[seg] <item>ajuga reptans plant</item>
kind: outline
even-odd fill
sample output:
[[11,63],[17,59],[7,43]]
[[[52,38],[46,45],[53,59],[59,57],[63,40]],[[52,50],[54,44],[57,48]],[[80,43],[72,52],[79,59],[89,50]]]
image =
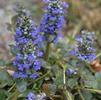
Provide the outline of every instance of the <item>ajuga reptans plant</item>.
[[93,61],[96,57],[96,49],[94,48],[94,44],[95,36],[94,32],[92,32],[82,31],[80,35],[76,36],[76,40],[77,44],[74,50],[71,51],[72,55],[76,56],[77,58],[83,61],[85,61],[89,63]]
[[[69,62],[68,58],[72,55],[75,56],[77,61],[84,61],[88,63],[90,63],[94,60],[96,59],[96,51],[94,47],[94,40],[93,40],[95,36],[93,32],[82,31],[81,34],[78,34],[75,40],[76,40],[76,44],[73,50],[72,50],[67,58],[64,58],[65,52],[64,54],[62,53],[66,50],[67,53],[67,48],[64,48],[70,44],[60,43],[64,46],[62,49],[62,46],[58,45],[58,43],[54,45],[54,42],[60,34],[62,30],[63,25],[65,18],[64,19],[65,8],[69,6],[66,3],[59,0],[43,0],[46,4],[47,5],[44,10],[44,13],[42,17],[41,21],[38,26],[36,26],[31,17],[29,13],[23,8],[22,8],[17,11],[15,27],[15,33],[14,37],[15,41],[15,45],[12,47],[16,50],[16,54],[12,64],[13,64],[14,68],[15,68],[13,76],[14,78],[27,79],[35,79],[33,80],[29,80],[27,81],[32,83],[30,84],[31,83],[28,84],[29,88],[32,92],[27,91],[30,93],[26,96],[26,100],[41,100],[42,97],[42,100],[47,97],[47,91],[45,95],[40,95],[40,97],[36,94],[36,90],[38,94],[42,93],[45,89],[47,90],[47,87],[52,86],[56,87],[54,90],[54,95],[56,94],[56,90],[60,85],[61,90],[63,90],[64,96],[68,95],[66,100],[72,100],[71,97],[72,92],[69,95],[69,93],[72,89],[71,85],[74,84],[72,85],[76,88],[72,91],[75,91],[78,84],[79,86],[80,81],[86,82],[85,81],[81,72],[80,68],[72,68],[75,66],[69,66]],[[68,92],[67,87],[66,87],[67,86],[71,89]],[[74,78],[70,81],[69,78]],[[72,81],[73,82],[70,84],[68,83]],[[41,73],[41,72],[45,70],[45,72]],[[31,90],[32,86],[34,88]],[[40,90],[41,86],[43,88]],[[40,98],[41,99],[36,99],[36,98]],[[50,46],[48,45],[53,44]],[[68,78],[68,80],[65,79]],[[48,51],[51,50],[50,52]],[[42,66],[45,65],[44,67]]]
[[39,28],[39,31],[44,33],[44,36],[45,40],[49,41],[47,42],[52,42],[57,39],[57,37],[61,34],[62,26],[63,28],[64,19],[64,15],[65,9],[63,9],[69,6],[64,2],[60,0],[44,0],[44,1],[46,4],[47,5],[44,10],[44,15],[42,17]]
[[42,40],[42,39],[41,35],[37,33],[37,27],[36,27],[34,22],[33,22],[31,17],[29,13],[23,8],[21,8],[21,9],[17,11],[16,20],[16,25],[14,39],[15,39],[15,43],[14,48],[17,49],[16,57],[15,58],[13,62],[13,66],[14,66],[16,70],[14,74],[12,75],[16,78],[30,78],[34,79],[38,77],[38,72],[36,71],[40,70],[41,66],[40,59],[42,57],[43,53],[40,49],[40,43]]

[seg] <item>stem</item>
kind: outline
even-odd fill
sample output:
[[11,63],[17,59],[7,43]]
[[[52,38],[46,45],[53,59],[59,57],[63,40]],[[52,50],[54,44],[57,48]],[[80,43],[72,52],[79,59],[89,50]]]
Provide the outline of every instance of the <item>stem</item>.
[[65,65],[62,64],[61,61],[57,61],[57,63],[59,66],[59,67],[63,69],[63,93],[64,95],[66,100],[73,100],[72,96],[68,90],[67,91],[66,84],[66,78],[65,73],[66,69]]
[[97,59],[100,55],[101,57],[101,52],[99,54],[98,53],[96,57]]
[[48,59],[50,47],[50,44],[52,43],[48,42],[47,41],[46,49],[44,57],[44,58],[47,62]]
[[66,79],[65,72],[65,68],[63,68],[63,81],[64,87],[66,84]]
[[55,95],[51,94],[49,95],[53,98],[61,98],[61,100],[63,100],[63,97],[60,95]]
[[50,72],[49,70],[47,73],[46,73],[42,76],[36,79],[34,82],[36,82],[46,77]]
[[16,83],[12,84],[14,85],[7,91],[9,92],[15,87]]
[[71,95],[68,90],[64,89],[66,90],[63,90],[63,92],[66,98],[66,100],[73,100],[71,96]]
[[84,88],[82,89],[93,92],[100,93],[101,95],[101,90],[94,89]]
[[100,93],[101,95],[101,90],[88,88],[82,87],[78,87],[74,89],[80,89],[92,92]]
[[85,100],[79,88],[78,91],[78,92],[81,98],[81,100]]
[[57,62],[58,65],[62,68],[63,72],[63,84],[64,88],[66,84],[66,78],[65,73],[66,69],[65,71],[66,68],[65,67],[61,62]]
[[31,81],[28,86],[44,78],[51,72],[49,70],[47,73],[42,76],[38,78],[34,81]]
[[66,70],[64,69],[66,69],[64,65],[62,65],[63,69],[63,87],[64,91],[63,89],[64,93],[64,94],[66,98],[66,100],[72,100],[71,94],[70,93],[66,88],[66,79],[65,72]]
[[16,90],[13,94],[6,99],[7,100],[17,100],[17,98],[19,94],[20,93]]

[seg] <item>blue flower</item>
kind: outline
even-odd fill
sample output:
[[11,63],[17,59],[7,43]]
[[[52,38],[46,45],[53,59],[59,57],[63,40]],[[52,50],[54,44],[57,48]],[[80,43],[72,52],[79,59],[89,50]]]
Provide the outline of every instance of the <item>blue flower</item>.
[[46,94],[45,93],[35,94],[31,92],[29,92],[25,100],[46,100],[45,97],[46,99]]
[[40,70],[41,66],[39,65],[35,65],[34,64],[33,69],[36,71]]
[[75,70],[68,68],[66,71],[67,76],[70,76],[74,74],[77,74],[77,70]]
[[15,33],[19,35],[20,37],[22,34],[21,29],[20,28],[16,28]]
[[39,76],[38,73],[33,73],[35,74],[31,74],[30,77],[31,79],[35,79]]
[[14,78],[19,78],[23,79],[27,78],[27,74],[23,72],[19,71],[20,72],[15,72],[13,75]]
[[[17,47],[14,49],[17,49],[16,55],[14,60],[13,62],[13,66],[14,66],[16,71],[15,72],[13,76],[15,77],[13,78],[30,78],[34,79],[38,77],[38,72],[36,71],[40,70],[41,66],[40,59],[42,58],[43,54],[43,53],[40,49],[40,45],[42,41],[42,37],[39,33],[38,35],[38,29],[35,25],[31,17],[27,12],[25,9],[20,9],[20,11],[18,11],[17,16],[16,23],[15,36],[14,34],[15,39],[15,43],[14,47]],[[35,73],[35,74],[33,73],[34,71]]]
[[[44,35],[45,39],[49,41],[49,42],[52,41],[54,41],[57,37],[59,32],[60,34],[61,32],[61,30],[64,23],[64,7],[66,7],[66,3],[64,2],[59,1],[61,0],[44,0],[44,3],[45,1],[48,5],[45,9],[45,13],[42,18],[39,28],[39,31],[44,33]],[[50,38],[50,35],[54,37],[50,40],[51,36]]]
[[30,91],[26,98],[26,100],[36,100],[36,95],[31,92]]
[[96,49],[95,51],[94,44],[95,36],[93,32],[90,32],[82,31],[82,34],[76,37],[76,40],[77,44],[74,50],[71,51],[70,54],[75,56],[79,59],[83,61],[87,61],[88,63],[94,61],[92,60],[96,59],[96,53],[95,55]]
[[64,8],[68,8],[69,6],[66,2],[62,2],[62,4]]

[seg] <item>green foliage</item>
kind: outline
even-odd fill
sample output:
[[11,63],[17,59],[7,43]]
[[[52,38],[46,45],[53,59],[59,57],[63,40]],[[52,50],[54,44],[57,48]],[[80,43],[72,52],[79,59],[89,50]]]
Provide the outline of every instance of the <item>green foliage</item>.
[[1,70],[0,73],[0,87],[2,88],[8,85],[9,86],[11,86],[13,84],[13,80],[12,79],[5,70]]
[[100,85],[101,81],[101,73],[96,73],[95,76],[96,80],[98,84],[98,89],[101,89],[101,83]]
[[84,92],[82,94],[85,100],[92,100],[92,94],[86,91],[82,91]]
[[53,71],[55,75],[54,82],[57,87],[61,86],[63,83],[63,74],[61,69],[56,66],[55,65]]
[[68,79],[67,83],[70,88],[73,89],[77,84],[77,78],[70,78],[72,79]]
[[27,87],[27,82],[23,80],[16,80],[16,85],[17,89],[19,92],[23,92],[26,91]]
[[5,100],[7,96],[8,95],[10,94],[6,91],[2,89],[0,89],[0,100]]

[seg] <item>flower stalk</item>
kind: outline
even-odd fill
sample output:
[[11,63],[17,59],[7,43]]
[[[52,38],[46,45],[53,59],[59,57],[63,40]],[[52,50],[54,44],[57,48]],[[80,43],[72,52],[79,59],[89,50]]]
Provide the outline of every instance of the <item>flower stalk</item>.
[[47,42],[46,49],[44,56],[45,61],[49,60],[48,59],[50,48],[51,43],[49,42]]
[[66,73],[65,68],[63,68],[63,83],[65,87],[66,83],[66,78],[65,73],[65,71]]

